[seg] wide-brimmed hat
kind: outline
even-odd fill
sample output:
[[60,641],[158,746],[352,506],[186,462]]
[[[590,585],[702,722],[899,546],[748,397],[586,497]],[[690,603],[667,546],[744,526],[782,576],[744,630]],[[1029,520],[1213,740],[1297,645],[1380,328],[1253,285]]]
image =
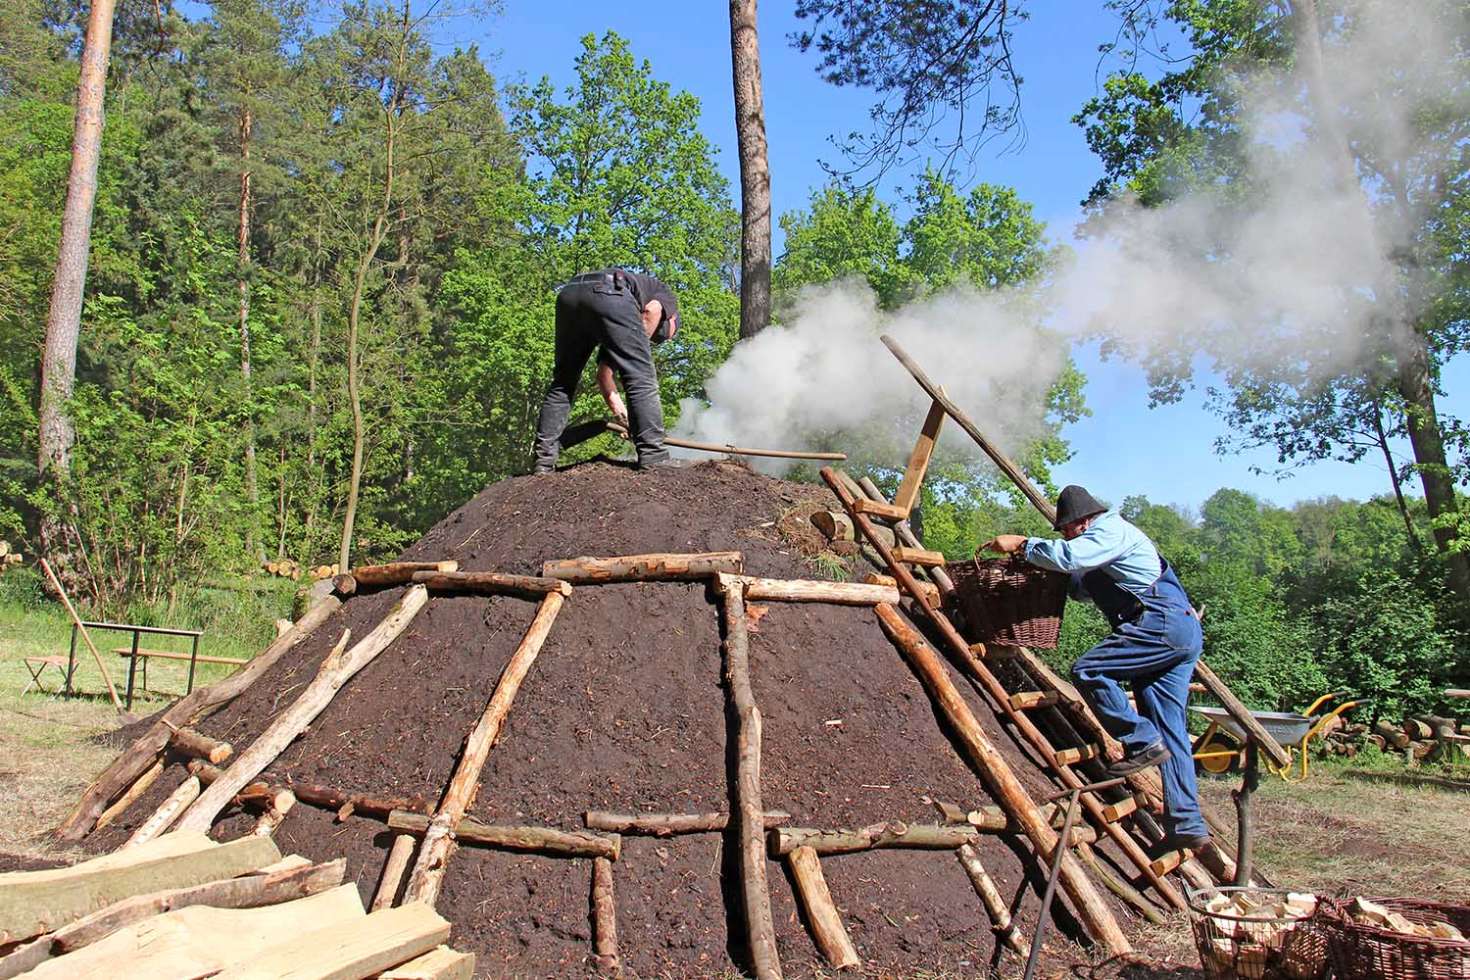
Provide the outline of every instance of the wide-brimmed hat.
[[1055,526],[1059,528],[1106,511],[1107,507],[1098,501],[1084,488],[1078,485],[1067,485],[1060,493],[1057,501]]

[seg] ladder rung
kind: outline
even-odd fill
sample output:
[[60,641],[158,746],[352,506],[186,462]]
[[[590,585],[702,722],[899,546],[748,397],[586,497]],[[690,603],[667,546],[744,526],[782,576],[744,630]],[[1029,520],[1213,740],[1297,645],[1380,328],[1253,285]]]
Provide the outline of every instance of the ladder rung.
[[1192,852],[1185,850],[1179,850],[1170,852],[1151,862],[1150,869],[1156,875],[1161,877],[1176,869],[1179,865],[1192,856]]
[[1098,748],[1094,745],[1087,745],[1079,748],[1071,748],[1059,750],[1055,754],[1056,765],[1072,765],[1082,761],[1098,757]]
[[926,567],[937,567],[945,564],[945,556],[940,552],[919,548],[912,548],[897,546],[890,550],[896,562],[918,565]]
[[1021,710],[1058,704],[1059,696],[1056,691],[1029,691],[1013,694],[1010,699],[1011,707],[1016,710]]
[[1115,822],[1135,811],[1138,805],[1135,799],[1130,796],[1118,802],[1105,805],[1102,809],[1102,815],[1104,820],[1110,823]]
[[868,498],[859,498],[854,500],[852,509],[856,512],[890,521],[902,521],[907,519],[909,515],[906,509],[889,503],[872,500]]
[[1018,655],[1018,649],[1013,646],[998,644],[991,644],[977,643],[971,645],[971,651],[985,659],[998,660],[1014,658]]

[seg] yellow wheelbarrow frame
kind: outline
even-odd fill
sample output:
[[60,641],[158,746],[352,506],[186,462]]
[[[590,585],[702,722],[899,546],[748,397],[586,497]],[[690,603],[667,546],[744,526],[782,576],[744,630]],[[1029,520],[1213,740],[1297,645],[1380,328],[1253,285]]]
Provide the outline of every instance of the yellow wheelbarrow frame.
[[[1341,691],[1321,695],[1300,715],[1285,713],[1252,713],[1269,729],[1303,731],[1299,738],[1282,740],[1282,745],[1299,763],[1299,775],[1292,777],[1292,764],[1272,771],[1288,782],[1305,779],[1309,772],[1308,746],[1333,720],[1363,702],[1357,699],[1343,701],[1330,711],[1317,714],[1328,702],[1345,696],[1350,692]],[[1210,719],[1205,731],[1196,741],[1193,756],[1208,773],[1219,774],[1229,772],[1239,764],[1243,757],[1247,737],[1225,715],[1215,716],[1216,709],[1194,709]]]

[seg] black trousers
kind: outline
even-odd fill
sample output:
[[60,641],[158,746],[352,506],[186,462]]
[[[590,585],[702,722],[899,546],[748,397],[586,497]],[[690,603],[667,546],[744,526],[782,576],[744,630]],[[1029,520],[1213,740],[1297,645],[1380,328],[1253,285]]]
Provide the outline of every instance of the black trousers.
[[561,289],[555,307],[555,351],[553,375],[540,409],[535,446],[535,465],[538,470],[554,467],[581,375],[591,354],[598,346],[621,380],[626,397],[630,429],[640,465],[650,465],[667,459],[658,383],[650,342],[643,329],[640,306],[630,288],[617,289],[610,276],[585,276]]

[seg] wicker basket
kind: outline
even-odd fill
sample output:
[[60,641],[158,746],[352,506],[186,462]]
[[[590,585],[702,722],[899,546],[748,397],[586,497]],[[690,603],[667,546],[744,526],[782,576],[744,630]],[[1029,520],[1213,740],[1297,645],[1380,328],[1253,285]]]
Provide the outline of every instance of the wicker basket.
[[[1470,980],[1470,941],[1412,936],[1355,921],[1341,902],[1325,902],[1320,917],[1335,980],[1363,980],[1367,978],[1400,980]],[[1436,921],[1448,923],[1470,936],[1470,907],[1422,900],[1373,898],[1374,902],[1402,915],[1415,924],[1426,925]]]
[[945,569],[955,584],[955,600],[963,614],[970,640],[977,642],[1050,649],[1058,645],[1060,627],[1068,590],[1069,576],[1039,568],[1019,557],[997,559],[974,559],[946,564]]
[[[1277,914],[1269,909],[1290,894],[1287,890],[1229,886],[1192,891],[1188,895],[1191,924],[1204,975],[1214,980],[1322,980],[1327,968],[1326,939],[1317,926],[1319,915]],[[1205,902],[1220,894],[1231,896],[1244,894],[1264,906],[1260,912],[1245,916],[1209,910]]]

